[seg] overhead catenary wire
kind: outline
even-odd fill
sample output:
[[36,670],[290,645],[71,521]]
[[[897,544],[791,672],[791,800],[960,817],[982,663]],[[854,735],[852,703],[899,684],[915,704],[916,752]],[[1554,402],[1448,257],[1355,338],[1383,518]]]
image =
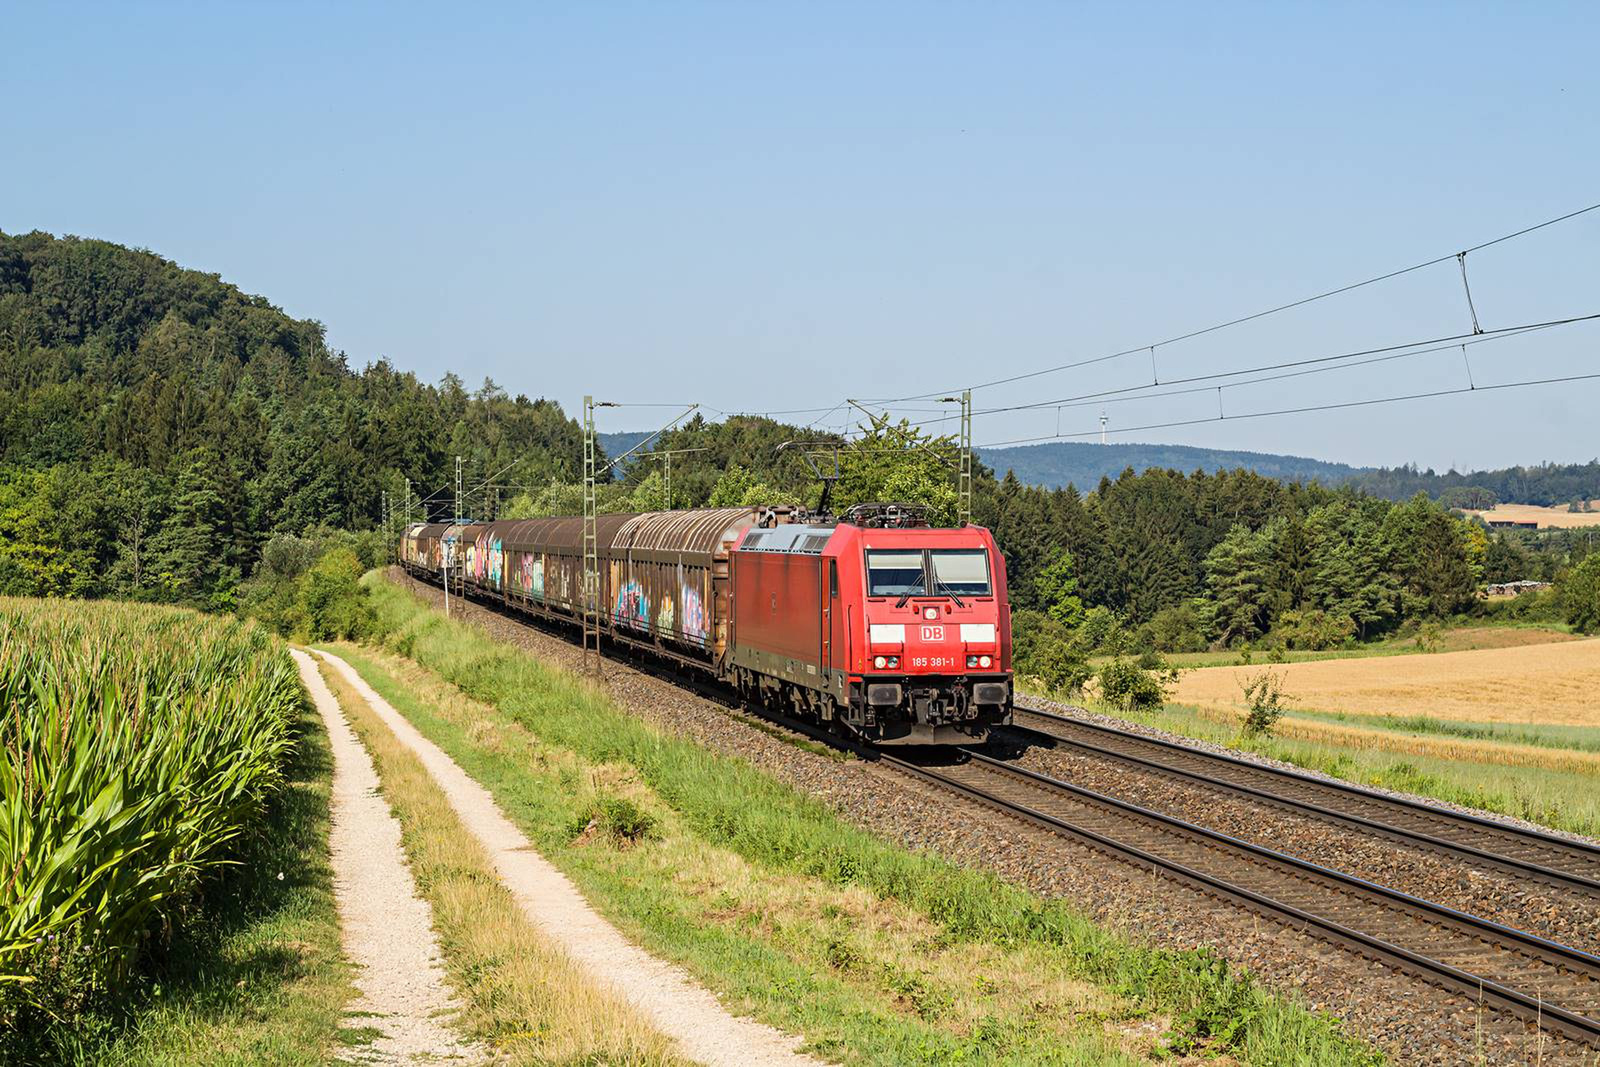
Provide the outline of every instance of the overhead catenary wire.
[[1466,255],[1512,240],[1600,209],[1599,202],[1468,247],[1401,268],[1326,290],[1309,296],[1151,342],[1147,342],[1106,354],[973,384],[895,398],[872,398],[889,403],[922,400],[969,388],[974,391],[1031,379],[1063,371],[1101,363],[1148,351],[1153,357],[1155,349],[1210,334],[1396,278],[1460,258],[1463,263]]
[[[1477,386],[1468,386],[1400,395],[1234,414],[1170,421],[1118,428],[1108,432],[1120,434],[1199,425],[1224,421],[1232,422],[1241,420],[1354,408],[1464,394],[1568,383],[1600,379],[1600,372]],[[1103,431],[1096,429],[998,441],[974,446],[975,450],[990,449],[1043,442],[1096,436]]]
[[[1313,357],[1298,358],[1231,370],[1171,379],[1159,384],[1167,386],[1189,385],[1284,369],[1320,366],[1326,370],[1337,370],[1456,348],[1463,344],[1485,343],[1558,327],[1600,320],[1600,313],[1591,313],[1468,333],[1450,335]],[[1161,392],[1150,392],[1155,386],[1150,383],[1078,394],[1047,400],[973,410],[974,417],[1075,406],[1082,402],[1112,403],[1147,399],[1196,391],[1172,389]],[[1226,384],[1228,388],[1298,376],[1288,374]],[[934,425],[944,420],[934,419],[910,424],[912,428]],[[1359,359],[1365,356],[1381,356],[1377,359]]]

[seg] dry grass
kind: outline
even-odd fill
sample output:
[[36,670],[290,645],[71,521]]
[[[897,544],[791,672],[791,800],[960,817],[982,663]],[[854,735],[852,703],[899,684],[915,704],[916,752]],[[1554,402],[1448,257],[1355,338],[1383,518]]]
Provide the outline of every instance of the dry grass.
[[615,994],[598,986],[529,922],[496,875],[485,851],[465,830],[440,789],[417,758],[399,742],[365,702],[335,671],[320,663],[322,673],[376,762],[384,793],[402,824],[404,844],[420,889],[431,904],[451,979],[464,998],[466,1027],[496,1047],[498,1063],[583,1063],[678,1064],[673,1045]]
[[[1570,512],[1565,505],[1552,507],[1520,504],[1499,504],[1494,509],[1470,511],[1464,513],[1482,518],[1486,521],[1496,520],[1522,522],[1537,522],[1539,528],[1569,529],[1600,525],[1600,510],[1585,512]],[[1600,500],[1591,501],[1591,506],[1600,509]]]
[[[1292,708],[1361,715],[1425,716],[1430,718],[1495,723],[1525,723],[1600,726],[1600,639],[1442,653],[1288,663],[1271,667],[1283,675]],[[1241,683],[1260,674],[1263,665],[1201,668],[1185,672],[1171,698],[1176,702],[1238,714],[1244,711]]]

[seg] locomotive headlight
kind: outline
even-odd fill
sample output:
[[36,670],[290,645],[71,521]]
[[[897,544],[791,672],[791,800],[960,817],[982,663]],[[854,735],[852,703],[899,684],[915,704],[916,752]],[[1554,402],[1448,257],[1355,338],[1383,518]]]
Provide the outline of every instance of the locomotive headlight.
[[969,654],[966,659],[966,667],[971,668],[976,667],[978,663],[978,657]]
[[899,659],[897,656],[892,656],[888,658],[888,666],[892,669],[898,667]]
[[885,656],[876,656],[873,662],[876,669],[884,669],[887,665],[888,662]]
[[981,668],[986,669],[990,668],[992,664],[992,658],[988,655],[983,655],[978,658],[978,663]]

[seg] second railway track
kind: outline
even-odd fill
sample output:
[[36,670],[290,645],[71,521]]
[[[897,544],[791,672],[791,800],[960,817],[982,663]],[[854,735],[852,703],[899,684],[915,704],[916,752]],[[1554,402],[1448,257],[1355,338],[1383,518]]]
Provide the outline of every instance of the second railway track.
[[1058,780],[969,750],[965,762],[935,767],[885,754],[877,756],[882,765],[958,793],[1101,850],[1156,869],[1207,894],[1225,898],[1442,986],[1588,1043],[1600,1045],[1600,959],[1591,954]]
[[1151,773],[1239,795],[1255,801],[1384,836],[1418,848],[1600,897],[1600,847],[1502,822],[1365,789],[1361,787],[1035,709],[1018,706],[1013,728],[1042,738],[1055,747],[1121,763]]

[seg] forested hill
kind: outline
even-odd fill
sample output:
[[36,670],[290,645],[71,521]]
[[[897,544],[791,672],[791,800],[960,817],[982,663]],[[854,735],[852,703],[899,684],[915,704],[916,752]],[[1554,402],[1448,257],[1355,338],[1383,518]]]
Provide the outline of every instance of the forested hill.
[[1039,445],[980,450],[981,459],[1001,477],[1010,469],[1022,483],[1054,489],[1072,485],[1085,492],[1098,485],[1102,477],[1117,478],[1125,469],[1216,472],[1243,469],[1284,482],[1316,482],[1330,487],[1348,484],[1378,497],[1394,501],[1408,500],[1419,492],[1450,502],[1462,494],[1473,493],[1478,506],[1492,506],[1493,500],[1551,506],[1600,497],[1600,462],[1553,464],[1464,473],[1453,471],[1438,473],[1408,465],[1389,468],[1363,468],[1296,456],[1154,444],[1053,442]]
[[1081,492],[1094,488],[1103,477],[1115,478],[1124,470],[1170,469],[1186,473],[1201,469],[1210,472],[1243,469],[1284,481],[1315,481],[1334,486],[1361,472],[1359,467],[1295,456],[1211,449],[1177,445],[1122,443],[1053,442],[1037,445],[979,450],[982,461],[1002,477],[1010,469],[1021,482],[1052,489],[1075,485]]
[[[104,242],[38,233],[0,236],[0,593],[118,595],[226,605],[269,535],[324,525],[356,530],[379,522],[383,488],[400,498],[408,476],[418,497],[441,490],[453,480],[454,455],[463,455],[470,480],[514,462],[504,479],[525,482],[574,479],[581,460],[580,430],[554,403],[507,396],[490,382],[470,393],[454,375],[435,388],[381,361],[357,372],[327,346],[321,324],[298,319],[212,275],[182,268],[156,255]],[[449,495],[440,492],[433,509],[442,515]]]

